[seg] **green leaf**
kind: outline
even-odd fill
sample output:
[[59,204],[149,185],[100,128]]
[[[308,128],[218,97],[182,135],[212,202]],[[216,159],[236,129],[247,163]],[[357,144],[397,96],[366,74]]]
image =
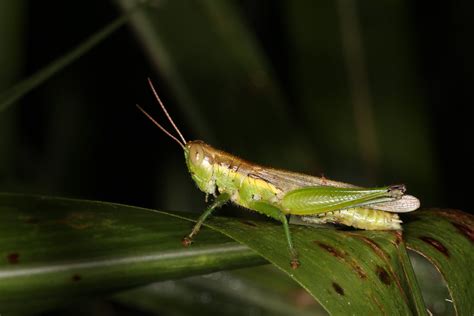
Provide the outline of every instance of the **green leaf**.
[[191,223],[159,212],[116,204],[24,195],[0,194],[0,313],[26,309],[36,311],[83,296],[99,293],[106,293],[162,280],[173,279],[216,271],[266,263],[255,252],[213,231],[205,230],[200,237],[200,242],[188,250],[181,245],[181,238],[191,230]]
[[[1,199],[1,252],[4,259],[0,269],[0,287],[2,306],[20,306],[24,298],[63,300],[67,297],[116,290],[146,283],[241,266],[258,264],[265,262],[248,248],[237,245],[215,233],[203,232],[190,249],[184,249],[179,241],[190,229],[189,222],[177,218],[192,220],[193,217],[160,212],[107,203],[2,194]],[[410,288],[405,276],[407,260],[404,251],[400,251],[400,236],[391,232],[342,232],[331,229],[318,229],[292,225],[293,237],[300,256],[302,266],[295,271],[290,268],[286,244],[281,224],[271,221],[254,221],[217,217],[212,217],[208,225],[251,247],[288,274],[305,288],[331,313],[378,313],[385,312],[405,314],[415,310],[417,304],[410,293],[418,289]]]
[[474,314],[473,288],[474,280],[474,271],[471,266],[474,261],[474,216],[457,210],[424,210],[411,214],[408,218],[412,221],[405,225],[406,240],[408,248],[413,250],[419,253],[433,263],[443,276],[450,292],[454,307],[458,315],[470,315]]
[[[204,229],[190,248],[182,248],[181,238],[190,231],[195,215],[169,213],[110,203],[0,193],[0,305],[3,311],[40,310],[88,295],[113,292],[158,281],[180,278],[220,270],[263,264],[268,260],[305,288],[330,314],[383,314],[400,315],[413,314],[424,315],[426,311],[406,251],[402,235],[398,232],[358,231],[340,231],[330,227],[320,228],[292,225],[291,229],[301,262],[300,268],[292,270],[282,227],[279,223],[269,220],[254,220],[230,218],[216,216],[207,221],[206,225],[248,246],[240,245],[214,231]],[[436,211],[421,211],[416,213],[406,225],[405,235],[409,246],[432,260],[442,272],[450,287],[458,314],[464,314],[473,311],[469,300],[473,275],[466,268],[472,260],[472,216],[460,212]],[[26,298],[30,301],[28,305],[22,304]]]
[[[396,232],[354,231],[339,231],[329,228],[316,228],[293,225],[291,229],[296,249],[298,250],[301,265],[297,270],[292,270],[289,263],[289,256],[282,226],[274,221],[261,221],[238,220],[222,217],[213,217],[207,221],[207,225],[249,246],[289,275],[307,290],[331,314],[380,314],[405,315],[413,313],[426,314],[418,287],[411,276],[412,272],[400,234]],[[199,243],[198,237],[195,244]]]

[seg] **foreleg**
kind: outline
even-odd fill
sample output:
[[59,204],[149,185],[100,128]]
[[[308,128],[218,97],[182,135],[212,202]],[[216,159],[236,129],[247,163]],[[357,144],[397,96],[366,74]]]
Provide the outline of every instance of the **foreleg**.
[[189,246],[192,242],[194,236],[198,234],[203,223],[212,212],[216,209],[222,206],[230,200],[230,195],[225,193],[218,195],[217,197],[209,207],[205,210],[203,214],[199,217],[197,222],[193,228],[190,234],[183,238],[182,243],[185,246]]

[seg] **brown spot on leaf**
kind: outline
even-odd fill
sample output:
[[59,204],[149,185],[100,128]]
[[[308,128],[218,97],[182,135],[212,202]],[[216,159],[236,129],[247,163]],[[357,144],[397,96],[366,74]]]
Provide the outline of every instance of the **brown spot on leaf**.
[[472,242],[474,243],[474,231],[469,227],[463,224],[453,222],[452,225],[462,234],[468,239]]
[[72,281],[77,282],[82,280],[82,279],[81,275],[77,274],[74,274],[72,277]]
[[425,236],[422,236],[418,238],[429,244],[437,250],[447,257],[449,257],[449,252],[447,248],[439,241],[433,238]]
[[244,224],[245,224],[245,225],[253,227],[257,227],[257,226],[256,224],[252,222],[247,220],[243,220],[243,221],[240,222]]
[[403,236],[402,231],[395,231],[395,244],[398,245],[403,241]]
[[474,215],[464,212],[458,210],[450,209],[436,209],[432,210],[456,223],[462,223],[470,225],[474,223]]
[[344,296],[344,290],[338,283],[334,282],[332,282],[332,285],[335,291],[340,295]]
[[381,282],[387,285],[390,285],[391,283],[391,278],[389,274],[386,269],[380,266],[377,266],[376,271],[376,273],[379,278]]
[[11,264],[18,264],[19,262],[19,260],[20,254],[15,252],[16,253],[11,253],[7,255],[7,261]]
[[317,245],[323,249],[328,252],[333,256],[347,264],[356,272],[359,277],[363,279],[367,277],[367,275],[360,265],[354,259],[348,258],[348,257],[347,253],[341,250],[339,250],[331,246],[326,244],[319,241],[314,241]]
[[340,251],[333,247],[324,243],[318,241],[314,241],[317,245],[328,252],[335,257],[342,259],[346,258],[345,257],[345,253],[342,251]]
[[92,226],[94,222],[93,221],[94,217],[96,216],[92,213],[88,212],[72,212],[65,218],[61,219],[57,221],[58,223],[67,225],[75,229],[81,230]]
[[351,260],[349,263],[354,271],[356,272],[361,279],[365,279],[367,276],[367,275],[360,265],[354,260]]
[[365,236],[357,234],[351,234],[351,236],[357,238],[361,240],[372,249],[375,254],[383,260],[385,260],[390,259],[390,255],[383,250],[378,243],[371,239]]

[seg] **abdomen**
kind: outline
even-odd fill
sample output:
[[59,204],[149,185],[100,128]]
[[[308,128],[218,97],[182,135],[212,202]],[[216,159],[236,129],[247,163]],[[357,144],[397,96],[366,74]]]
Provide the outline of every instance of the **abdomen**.
[[320,224],[331,223],[344,225],[367,230],[401,230],[401,221],[397,213],[391,213],[383,211],[359,207],[357,208],[353,208],[330,212],[317,215],[301,216],[302,220],[309,223]]

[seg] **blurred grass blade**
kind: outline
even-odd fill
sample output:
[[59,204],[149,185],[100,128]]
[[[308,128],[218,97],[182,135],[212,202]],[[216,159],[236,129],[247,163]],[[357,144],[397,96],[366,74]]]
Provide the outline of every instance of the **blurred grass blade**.
[[206,17],[209,19],[223,44],[224,47],[230,48],[229,52],[237,62],[239,62],[242,69],[252,76],[259,76],[260,83],[264,86],[268,98],[272,98],[277,103],[284,103],[284,97],[281,93],[281,88],[275,74],[271,64],[264,52],[260,42],[257,39],[254,32],[246,24],[243,15],[233,1],[222,1],[204,0],[199,2]]
[[[341,315],[353,314],[362,315],[377,315],[388,314],[392,315],[427,314],[420,293],[412,293],[420,290],[416,285],[410,284],[415,280],[410,276],[411,266],[405,252],[401,236],[398,232],[355,231],[339,231],[329,228],[316,228],[293,225],[291,229],[300,258],[301,266],[294,271],[290,268],[288,251],[282,226],[272,221],[258,221],[238,220],[221,217],[213,217],[207,221],[207,225],[247,245],[284,271],[308,291],[330,314]],[[195,245],[199,243],[198,237]]]
[[[156,66],[166,86],[170,88],[177,100],[176,104],[181,110],[193,130],[193,137],[203,139],[215,146],[232,144],[234,151],[244,155],[250,153],[266,162],[272,164],[276,161],[282,164],[292,160],[301,169],[308,169],[313,165],[311,150],[305,142],[305,137],[291,120],[284,97],[271,65],[260,44],[246,22],[239,6],[233,1],[188,1],[178,0],[162,2],[155,8],[149,7],[135,16],[131,22],[150,59]],[[229,129],[228,117],[237,122],[245,122],[245,129],[238,126]],[[291,150],[282,146],[275,146],[267,139],[278,139],[283,143],[291,145]],[[131,0],[117,0],[118,4],[126,10],[135,1]],[[258,146],[252,146],[245,140],[250,136]],[[249,120],[249,115],[259,119]]]
[[15,102],[48,79],[78,59],[111,35],[119,28],[127,22],[130,16],[141,6],[137,5],[125,13],[106,26],[101,30],[91,36],[76,47],[64,55],[56,59],[52,62],[32,75],[0,94],[0,112],[4,111]]
[[181,238],[191,229],[191,223],[162,213],[134,207],[105,203],[21,195],[0,194],[0,305],[2,313],[17,311],[37,311],[83,296],[116,291],[161,280],[174,279],[226,269],[263,264],[264,260],[252,250],[210,230],[204,230],[199,243],[188,250],[181,245]]
[[[284,6],[285,22],[288,27],[287,45],[290,57],[289,82],[293,91],[295,106],[301,107],[301,124],[317,150],[322,153],[320,160],[325,174],[329,174],[333,177],[361,183],[361,179],[366,179],[366,184],[379,182],[383,179],[400,179],[411,188],[416,188],[416,196],[429,197],[436,196],[438,171],[434,162],[433,149],[434,140],[428,122],[430,115],[420,93],[420,81],[416,71],[416,50],[410,39],[410,33],[405,22],[411,15],[409,8],[399,1],[383,2],[373,2],[357,1],[357,15],[367,68],[371,95],[377,144],[378,181],[368,179],[371,175],[363,166],[357,144],[357,126],[349,113],[353,113],[351,106],[351,82],[345,67],[344,52],[341,40],[341,29],[336,0],[322,5],[317,1],[285,1]],[[384,11],[383,15],[366,14]],[[365,141],[372,142],[365,134]]]
[[[26,1],[21,0],[17,1],[0,1],[0,91],[17,80],[17,77],[24,65],[23,41],[26,22]],[[13,188],[17,183],[12,183],[13,165],[18,159],[18,135],[20,128],[16,125],[19,122],[15,118],[16,113],[12,111],[0,117],[0,186],[3,188]]]
[[474,292],[473,288],[474,280],[474,270],[472,267],[474,260],[474,216],[466,213],[455,210],[426,210],[414,213],[409,216],[410,221],[405,225],[406,241],[408,247],[413,250],[419,253],[433,263],[443,276],[447,284],[456,311],[458,315],[474,315]]
[[373,179],[377,172],[378,163],[377,134],[374,122],[373,104],[368,77],[368,68],[365,61],[366,55],[362,41],[361,27],[359,19],[357,4],[356,0],[337,0],[337,5],[338,17],[340,29],[342,46],[342,51],[347,72],[347,80],[350,87],[351,102],[353,109],[354,124],[357,132],[357,138],[360,154],[365,164],[369,178]]

